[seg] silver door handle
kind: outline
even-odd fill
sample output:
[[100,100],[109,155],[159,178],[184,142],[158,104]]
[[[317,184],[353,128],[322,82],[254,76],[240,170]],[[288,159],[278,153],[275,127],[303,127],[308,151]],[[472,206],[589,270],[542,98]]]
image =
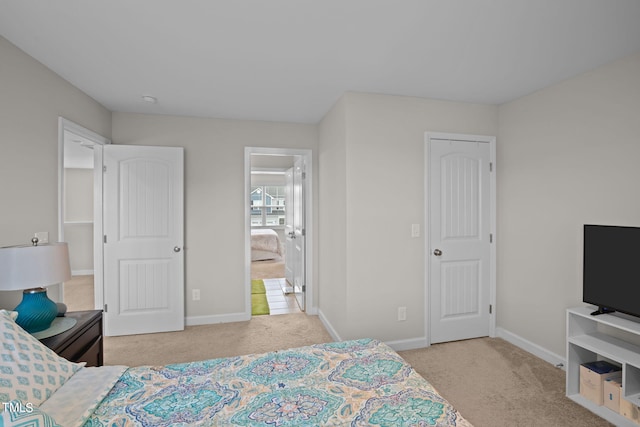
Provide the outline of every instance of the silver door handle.
[[295,232],[290,232],[289,231],[288,236],[293,239],[297,238],[295,236]]
[[177,252],[176,253],[181,251],[181,248],[177,246],[175,246],[173,250],[175,251],[173,252]]
[[436,256],[440,256],[442,255],[442,251],[439,249],[435,249],[433,253]]

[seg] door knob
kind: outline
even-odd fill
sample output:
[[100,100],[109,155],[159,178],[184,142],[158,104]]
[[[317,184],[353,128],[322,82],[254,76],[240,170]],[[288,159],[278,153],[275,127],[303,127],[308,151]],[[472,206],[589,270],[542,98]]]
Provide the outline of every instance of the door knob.
[[435,249],[433,253],[436,256],[440,256],[442,255],[442,251],[439,249]]
[[181,248],[177,246],[175,246],[173,250],[175,251],[173,252],[177,252],[176,253],[181,251]]

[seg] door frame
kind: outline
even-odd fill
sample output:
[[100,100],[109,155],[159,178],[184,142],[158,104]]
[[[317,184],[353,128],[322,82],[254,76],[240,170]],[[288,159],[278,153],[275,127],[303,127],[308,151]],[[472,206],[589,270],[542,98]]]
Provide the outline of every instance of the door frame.
[[431,345],[431,331],[430,316],[431,286],[430,280],[431,262],[431,246],[430,217],[429,213],[430,205],[430,158],[431,140],[453,140],[467,142],[478,142],[489,143],[490,153],[491,172],[489,176],[490,182],[489,208],[490,212],[490,232],[492,236],[492,241],[490,245],[490,259],[489,266],[490,272],[489,287],[491,311],[489,317],[489,337],[495,337],[496,321],[496,262],[497,244],[496,221],[496,137],[492,136],[434,132],[425,132],[424,155],[424,199],[425,203],[424,210],[424,224],[423,229],[425,230],[424,249],[425,262],[424,266],[425,286],[424,299],[425,315],[425,333],[427,345]]
[[[73,133],[83,138],[87,139],[100,146],[112,143],[110,139],[104,137],[86,128],[63,117],[59,116],[58,119],[58,241],[64,241],[64,199],[65,201],[64,163],[65,155],[64,151],[65,139],[65,131]],[[94,240],[94,303],[96,309],[102,309],[102,280],[96,280],[103,266],[96,264],[96,256],[97,250],[101,251],[102,247],[96,243],[101,240],[101,212],[98,219],[96,216],[96,201],[98,189],[100,192],[100,213],[101,211],[101,193],[102,187],[101,182],[98,184],[95,180],[95,164],[94,167],[94,230],[93,234]],[[63,286],[59,286],[59,293],[57,301],[64,301],[64,291]],[[100,219],[100,224],[95,220]]]
[[250,208],[251,180],[251,154],[289,156],[300,156],[304,158],[306,167],[306,176],[304,189],[305,197],[305,280],[306,287],[305,298],[306,314],[317,314],[317,309],[314,298],[313,267],[313,191],[313,176],[312,149],[298,149],[255,147],[245,147],[244,154],[245,190],[244,199],[245,237],[245,315],[246,319],[251,319],[251,250],[250,233],[251,227]]

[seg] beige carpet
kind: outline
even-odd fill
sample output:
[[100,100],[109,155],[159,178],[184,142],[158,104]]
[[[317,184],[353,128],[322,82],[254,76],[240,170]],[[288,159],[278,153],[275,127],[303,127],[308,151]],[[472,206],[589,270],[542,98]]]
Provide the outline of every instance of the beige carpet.
[[[483,338],[479,339],[433,345],[429,348],[399,352],[403,357],[467,418],[477,427],[526,427],[577,426],[584,427],[611,426],[607,422],[564,397],[565,372],[500,339]],[[261,316],[245,322],[189,327],[183,332],[105,338],[105,364],[122,364],[130,366],[164,364],[271,351],[332,341],[318,317],[301,314],[289,314],[277,316]]]
[[499,338],[483,338],[433,345],[429,348],[398,352],[476,427],[487,426],[530,426],[550,427],[578,426],[583,427],[612,426],[609,423],[565,397],[565,372],[519,348]]
[[186,327],[186,331],[116,337],[105,337],[104,348],[104,363],[111,365],[121,364],[129,366],[148,365],[158,365],[240,355],[254,353],[259,353],[332,341],[317,316],[309,316],[302,313],[274,316],[254,316],[250,321]]
[[272,260],[256,261],[251,262],[251,279],[258,279],[281,278],[285,277],[285,268],[284,259],[280,258],[276,260]]

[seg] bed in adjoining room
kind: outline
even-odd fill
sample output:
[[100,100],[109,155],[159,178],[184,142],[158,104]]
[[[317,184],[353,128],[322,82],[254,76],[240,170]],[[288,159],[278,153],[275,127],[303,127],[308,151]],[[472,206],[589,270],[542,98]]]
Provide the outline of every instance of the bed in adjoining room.
[[251,257],[252,261],[259,261],[277,259],[283,255],[281,243],[277,232],[272,229],[251,229]]
[[[384,343],[370,339],[320,344],[274,352],[159,366],[125,367],[120,366],[84,367],[61,358],[15,324],[6,311],[0,311],[0,335],[3,343],[0,352],[0,401],[12,403],[3,414],[7,426],[9,418],[39,418],[42,425],[53,420],[64,427],[95,426],[351,426],[472,426],[469,422],[402,358]],[[29,403],[33,406],[31,411],[18,411]],[[49,379],[42,382],[35,380],[39,376]]]

